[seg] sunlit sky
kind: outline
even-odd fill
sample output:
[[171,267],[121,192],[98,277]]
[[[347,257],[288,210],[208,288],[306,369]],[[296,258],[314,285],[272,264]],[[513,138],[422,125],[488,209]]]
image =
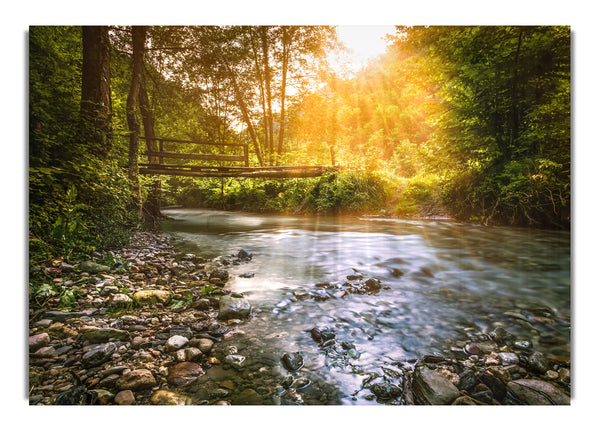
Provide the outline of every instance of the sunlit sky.
[[395,26],[383,25],[372,26],[364,25],[357,25],[355,26],[338,26],[338,35],[343,44],[348,47],[351,51],[350,53],[334,55],[329,58],[332,62],[345,64],[349,71],[355,72],[361,69],[371,59],[385,52],[387,42],[383,39],[386,34],[395,34]]

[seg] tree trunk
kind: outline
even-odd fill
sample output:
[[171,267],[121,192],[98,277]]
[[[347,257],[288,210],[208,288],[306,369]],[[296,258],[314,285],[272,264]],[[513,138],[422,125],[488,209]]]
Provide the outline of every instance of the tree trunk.
[[273,131],[272,99],[271,88],[271,73],[269,63],[269,59],[267,35],[268,26],[263,26],[261,29],[261,37],[263,54],[264,68],[265,83],[268,112],[268,119],[269,141],[268,145],[269,149],[269,162],[271,166],[273,163],[273,154],[274,150]]
[[145,26],[133,26],[132,31],[133,61],[133,67],[131,85],[127,100],[126,111],[127,122],[130,133],[129,154],[129,178],[131,191],[135,201],[139,220],[141,221],[142,217],[142,211],[141,192],[138,175],[138,161],[139,135],[140,125],[136,113],[138,104],[143,68],[143,60],[146,30]]
[[269,136],[267,113],[265,95],[265,86],[261,67],[259,63],[257,50],[255,44],[254,33],[251,33],[252,48],[253,52],[256,71],[259,84],[260,96],[261,104],[263,115],[264,142],[264,148],[268,148]]
[[[151,109],[146,87],[145,77],[142,70],[141,76],[139,97],[140,99],[140,110],[144,127],[144,135],[146,138],[146,150],[149,152],[158,152],[158,146],[155,140],[154,125],[154,116]],[[154,180],[152,187],[149,192],[144,207],[155,227],[160,217],[161,183],[159,177]],[[154,156],[149,156],[149,163],[158,163],[158,157]]]
[[244,98],[238,85],[234,74],[227,64],[227,68],[231,81],[232,81],[234,93],[243,117],[244,121],[245,122],[256,152],[258,160],[260,166],[264,166],[263,159],[261,153],[260,145],[257,137],[251,120],[248,111]]
[[290,31],[293,31],[285,26],[283,26],[282,43],[283,48],[282,69],[281,98],[280,127],[279,126],[278,146],[277,151],[278,157],[281,156],[283,146],[284,134],[285,110],[285,104],[286,82],[289,55],[289,51],[291,40],[291,36]]
[[107,26],[82,26],[82,68],[81,113],[83,138],[91,144],[93,152],[98,155],[105,160],[112,146],[111,103],[110,74],[110,47]]

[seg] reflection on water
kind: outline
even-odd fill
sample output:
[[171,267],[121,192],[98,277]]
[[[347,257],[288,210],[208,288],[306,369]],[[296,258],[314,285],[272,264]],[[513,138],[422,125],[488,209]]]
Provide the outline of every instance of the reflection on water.
[[[250,263],[230,269],[233,275],[251,271],[256,275],[250,279],[233,277],[228,289],[245,293],[255,309],[256,317],[244,329],[249,337],[260,341],[266,351],[275,356],[284,351],[302,351],[307,372],[317,372],[338,383],[344,402],[356,402],[351,396],[366,373],[373,371],[385,363],[393,363],[435,352],[444,353],[459,340],[490,331],[499,324],[521,337],[533,340],[538,350],[565,356],[570,354],[569,330],[570,310],[570,234],[566,232],[497,227],[489,228],[445,221],[418,221],[361,217],[344,217],[260,215],[214,211],[177,209],[164,212],[174,219],[163,222],[163,230],[176,234],[180,250],[210,257],[235,253],[242,247],[254,254]],[[296,300],[294,292],[315,289],[318,282],[341,282],[356,271],[379,279],[390,288],[373,295],[352,295],[326,301]],[[353,343],[361,354],[353,363],[362,374],[344,372],[343,368],[330,366],[306,331],[316,326],[335,327],[339,339],[345,338]],[[540,313],[553,316],[551,320],[540,318]]]

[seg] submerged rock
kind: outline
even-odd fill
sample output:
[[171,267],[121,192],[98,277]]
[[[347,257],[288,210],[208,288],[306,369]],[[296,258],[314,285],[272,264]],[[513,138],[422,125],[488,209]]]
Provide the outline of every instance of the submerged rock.
[[220,297],[219,304],[219,310],[218,319],[225,320],[241,318],[246,317],[250,314],[251,310],[251,306],[249,302],[246,298],[242,297],[235,297],[231,295],[224,295]]

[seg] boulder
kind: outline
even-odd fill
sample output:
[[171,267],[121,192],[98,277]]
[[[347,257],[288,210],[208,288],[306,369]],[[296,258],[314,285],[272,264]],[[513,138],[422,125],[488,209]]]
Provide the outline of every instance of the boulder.
[[418,404],[433,405],[444,405],[451,404],[460,394],[459,390],[453,384],[438,373],[426,367],[420,367],[415,370],[411,386],[415,399]]
[[220,297],[219,304],[219,310],[218,319],[224,320],[240,318],[246,317],[250,314],[251,310],[251,306],[249,302],[246,298],[242,297],[237,297],[230,295],[225,295]]
[[570,405],[570,398],[550,383],[539,380],[531,379],[520,379],[508,383],[507,388],[510,394],[525,404],[530,405]]

